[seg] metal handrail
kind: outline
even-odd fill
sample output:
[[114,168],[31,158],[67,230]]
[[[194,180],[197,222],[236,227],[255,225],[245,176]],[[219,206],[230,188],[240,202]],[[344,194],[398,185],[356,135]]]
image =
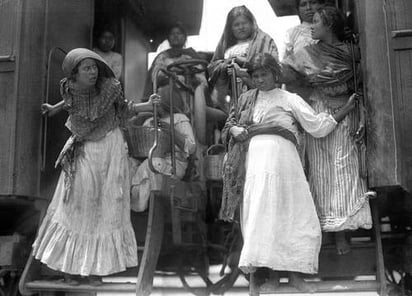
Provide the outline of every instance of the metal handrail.
[[[60,51],[64,54],[66,55],[67,53],[65,50],[59,47],[54,47],[50,49],[48,56],[47,64],[46,81],[46,92],[44,104],[49,102],[49,96],[50,76],[50,67],[52,55],[56,49]],[[47,141],[47,128],[48,116],[45,116],[44,119],[43,142],[42,140],[43,145],[42,162],[41,166],[41,170],[44,171],[46,166]]]
[[161,97],[157,94],[155,93],[150,96],[151,101],[152,100],[154,116],[154,130],[155,136],[154,143],[150,150],[149,149],[148,162],[149,168],[152,172],[161,174],[154,166],[153,163],[153,155],[155,150],[157,149],[159,141],[158,125],[157,110],[158,106],[160,103],[158,99]]
[[232,63],[231,66],[233,69],[231,77],[232,91],[232,96],[233,102],[230,103],[233,104],[236,110],[237,106],[238,96],[237,79],[237,74],[236,69],[233,65],[235,64],[235,59],[232,59]]
[[153,172],[157,174],[163,174],[155,168],[153,164],[153,159],[154,151],[157,149],[159,141],[158,122],[157,109],[160,102],[160,97],[157,93],[157,77],[160,72],[162,72],[169,76],[169,81],[170,91],[169,95],[170,113],[170,133],[171,145],[172,177],[176,177],[176,168],[175,145],[174,115],[173,110],[174,110],[173,95],[173,85],[174,77],[167,71],[163,69],[159,69],[155,74],[155,78],[153,82],[153,94],[149,97],[152,101],[153,107],[153,114],[154,112],[153,120],[155,139],[154,143],[149,152],[148,161],[149,169]]

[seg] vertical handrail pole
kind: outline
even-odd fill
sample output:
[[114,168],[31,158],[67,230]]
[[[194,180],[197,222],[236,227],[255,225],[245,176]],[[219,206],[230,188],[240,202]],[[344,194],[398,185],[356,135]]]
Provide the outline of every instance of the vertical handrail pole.
[[[232,97],[233,101],[232,103],[234,104],[235,108],[237,108],[238,92],[237,83],[237,79],[236,68],[233,66],[232,66],[233,68],[231,80],[232,86]],[[232,65],[234,65],[235,61],[235,59],[232,59]]]
[[158,132],[158,125],[157,108],[159,103],[160,103],[158,99],[161,97],[157,94],[157,77],[160,71],[159,69],[155,74],[154,76],[155,78],[153,82],[153,94],[149,97],[152,101],[153,107],[153,115],[154,137],[155,135],[154,143],[149,152],[148,158],[148,162],[149,168],[152,172],[157,173],[161,173],[156,169],[154,167],[153,162],[153,158],[154,152],[157,148],[158,144],[159,133]]
[[175,139],[174,118],[174,110],[173,93],[173,89],[174,85],[173,81],[172,76],[170,76],[169,81],[169,95],[170,115],[170,123],[171,143],[171,153],[172,169],[172,173],[171,171],[172,176],[176,176],[176,166],[175,145]]

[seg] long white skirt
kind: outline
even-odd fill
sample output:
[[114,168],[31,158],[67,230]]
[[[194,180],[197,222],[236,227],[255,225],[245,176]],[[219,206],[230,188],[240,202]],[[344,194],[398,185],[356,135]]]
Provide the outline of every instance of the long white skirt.
[[76,170],[68,201],[63,201],[64,193],[64,172],[61,173],[53,198],[40,227],[38,235],[33,245],[33,255],[51,268],[67,273],[85,275],[106,275],[122,271],[128,267],[137,266],[137,248],[134,232],[130,220],[130,188],[129,171],[126,147],[120,129],[115,129],[107,134],[103,139],[93,142],[85,142],[81,148],[80,155],[76,159]]
[[244,243],[241,253],[239,267],[245,272],[252,272],[257,267],[267,267],[273,270],[293,271],[312,274],[318,271],[318,256],[321,244],[321,230],[314,204],[298,153],[293,143],[277,135],[260,135],[252,138],[250,142],[246,163],[246,177],[241,214],[241,224]]

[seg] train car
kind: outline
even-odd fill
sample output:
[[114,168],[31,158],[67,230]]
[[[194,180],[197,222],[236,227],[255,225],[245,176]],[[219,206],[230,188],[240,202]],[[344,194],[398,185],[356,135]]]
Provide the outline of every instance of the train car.
[[[83,285],[76,288],[55,283],[46,279],[56,275],[30,257],[31,246],[41,219],[52,196],[60,170],[54,168],[54,163],[69,134],[64,128],[65,115],[46,119],[41,117],[40,106],[43,102],[55,103],[61,100],[59,93],[59,81],[63,76],[61,64],[66,52],[77,47],[93,48],[95,32],[109,22],[116,31],[116,50],[124,56],[122,79],[125,97],[138,102],[143,98],[148,65],[148,52],[153,51],[165,39],[169,25],[178,20],[184,23],[190,35],[199,33],[203,4],[203,0],[154,0],[150,1],[138,0],[58,0],[0,0],[0,88],[1,92],[0,123],[0,261],[1,293],[6,295],[31,294],[50,295],[98,291],[131,292],[141,295],[150,295],[155,269],[169,269],[177,263],[160,256],[163,251],[160,242],[164,233],[164,219],[173,219],[172,208],[165,209],[160,203],[152,202],[145,218],[145,231],[143,235],[139,268],[130,270],[125,274],[137,277],[137,284],[120,284],[106,283],[98,287]],[[367,111],[367,166],[369,187],[377,191],[378,197],[372,203],[374,218],[374,230],[354,235],[353,250],[348,256],[335,256],[333,249],[323,248],[320,257],[320,272],[318,278],[318,292],[339,291],[375,291],[385,296],[389,289],[386,284],[385,269],[407,276],[412,273],[411,243],[410,230],[412,226],[410,193],[412,189],[412,151],[409,127],[412,123],[410,98],[412,69],[411,64],[412,40],[412,3],[407,0],[335,0],[336,4],[353,20],[355,30],[359,36],[365,100]],[[203,293],[222,291],[207,278],[208,248],[226,252],[226,247],[195,239],[196,255],[201,257],[199,269],[184,263],[180,275],[194,272],[206,281]],[[157,193],[165,199],[170,198],[170,185],[174,186],[177,195],[186,200],[199,192],[184,185],[171,183],[165,178],[164,190]],[[294,0],[268,0],[278,17],[296,14]],[[177,246],[173,251],[178,253],[185,249],[177,238],[181,237],[181,225],[171,222],[171,233]],[[219,182],[208,182],[208,201],[216,201],[215,195],[219,195]],[[195,219],[205,219],[203,215],[188,219],[202,225],[211,226]],[[283,285],[279,291],[285,293],[297,292]],[[373,276],[367,280],[358,280],[362,275]],[[195,293],[199,290],[190,290],[186,282],[186,288]]]

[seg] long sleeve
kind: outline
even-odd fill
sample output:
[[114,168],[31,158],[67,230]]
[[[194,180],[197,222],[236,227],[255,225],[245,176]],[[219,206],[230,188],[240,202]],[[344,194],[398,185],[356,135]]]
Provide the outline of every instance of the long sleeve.
[[333,131],[337,124],[336,120],[334,119],[332,115],[324,112],[317,113],[300,97],[294,94],[291,94],[289,101],[292,112],[297,121],[300,123],[304,130],[316,138],[326,137],[329,133]]
[[162,53],[160,53],[155,59],[152,65],[151,74],[152,82],[156,81],[159,70],[165,68],[165,55]]
[[286,58],[288,56],[292,54],[293,54],[293,43],[291,39],[292,39],[292,32],[294,29],[295,28],[290,28],[290,29],[286,31],[284,39],[284,52],[282,56],[282,60]]

